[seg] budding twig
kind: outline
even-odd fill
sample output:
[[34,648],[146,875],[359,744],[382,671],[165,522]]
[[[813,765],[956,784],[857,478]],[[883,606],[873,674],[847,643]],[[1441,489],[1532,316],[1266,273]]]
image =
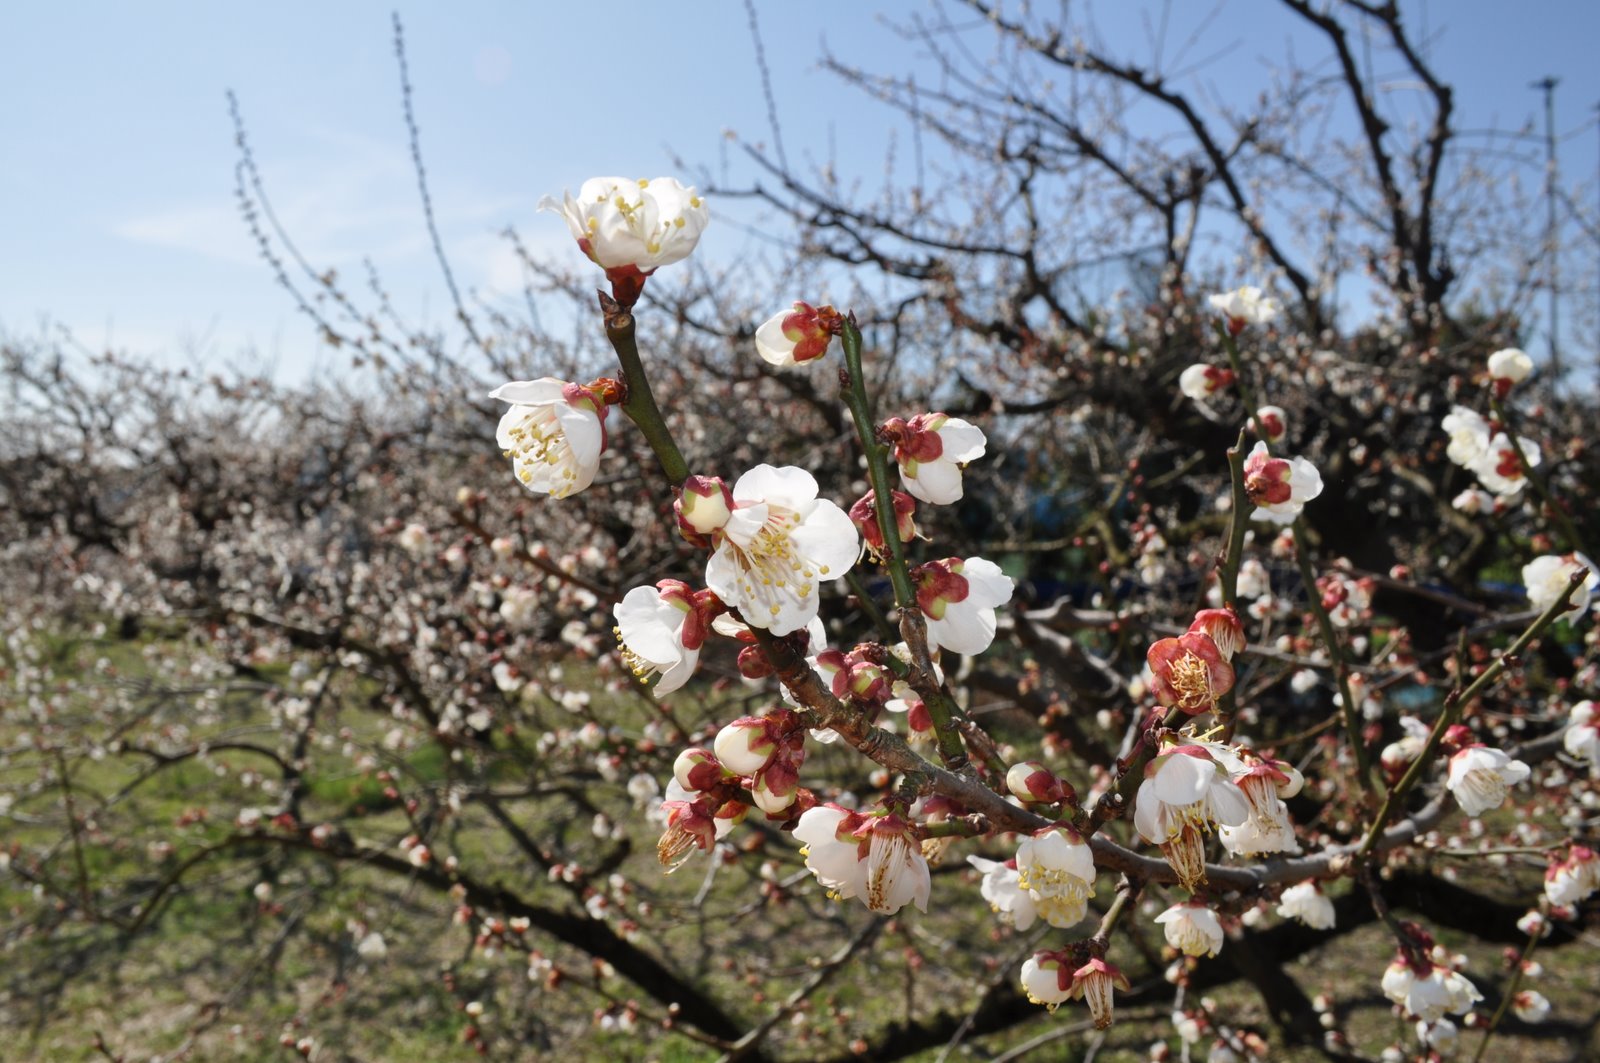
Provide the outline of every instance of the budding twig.
[[689,477],[689,470],[656,403],[640,358],[636,338],[636,322],[631,312],[606,293],[600,291],[599,298],[607,335],[618,357],[626,385],[627,397],[620,408],[639,429],[654,452],[667,478],[676,488]]

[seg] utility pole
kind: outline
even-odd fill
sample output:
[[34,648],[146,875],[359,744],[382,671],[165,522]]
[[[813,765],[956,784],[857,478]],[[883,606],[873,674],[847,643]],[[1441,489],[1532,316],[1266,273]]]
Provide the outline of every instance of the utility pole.
[[1545,193],[1547,204],[1547,222],[1544,246],[1549,307],[1549,358],[1552,383],[1556,386],[1560,385],[1562,374],[1558,343],[1559,323],[1559,254],[1557,220],[1557,167],[1554,107],[1554,91],[1560,79],[1547,76],[1539,81],[1531,83],[1530,87],[1543,91],[1545,107],[1546,174]]

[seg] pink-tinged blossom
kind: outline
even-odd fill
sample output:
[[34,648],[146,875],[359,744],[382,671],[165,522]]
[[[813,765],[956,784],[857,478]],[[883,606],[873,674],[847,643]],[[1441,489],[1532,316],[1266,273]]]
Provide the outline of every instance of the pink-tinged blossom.
[[[877,517],[876,494],[870,490],[852,505],[848,513],[872,556],[880,561],[885,555],[886,542]],[[909,494],[896,490],[891,490],[895,532],[900,543],[910,542],[917,537],[918,531],[915,521],[915,501]]]
[[619,301],[632,306],[643,287],[645,278],[659,268],[686,258],[694,249],[710,218],[706,205],[695,189],[668,177],[636,180],[618,177],[597,177],[584,181],[576,198],[566,192],[560,204],[548,195],[539,200],[538,209],[561,213],[581,251],[607,272]]
[[1045,1006],[1052,1012],[1062,1003],[1071,998],[1074,981],[1074,961],[1068,951],[1046,951],[1035,953],[1023,962],[1020,976],[1021,984],[1029,1001],[1037,1005]]
[[1026,803],[1056,803],[1068,799],[1068,790],[1057,776],[1036,760],[1012,764],[1006,775],[1006,784],[1013,796]]
[[659,809],[665,820],[665,830],[658,842],[657,853],[659,862],[667,867],[669,873],[681,866],[695,847],[709,852],[718,836],[714,810],[705,800],[665,800]]
[[1193,902],[1184,902],[1172,906],[1155,917],[1155,922],[1162,925],[1166,941],[1171,947],[1188,956],[1215,956],[1224,943],[1224,933],[1219,917],[1209,907]]
[[1570,711],[1568,728],[1563,737],[1564,746],[1569,755],[1588,761],[1591,775],[1600,774],[1600,708],[1593,700],[1583,700],[1574,704]]
[[1294,919],[1314,929],[1325,930],[1335,927],[1336,914],[1332,902],[1315,881],[1306,881],[1285,889],[1275,910],[1280,917]]
[[1571,607],[1557,618],[1572,621],[1580,617],[1589,606],[1594,589],[1600,582],[1600,577],[1593,562],[1580,552],[1563,555],[1546,555],[1535,558],[1522,567],[1522,576],[1527,595],[1532,606],[1541,613],[1556,603],[1566,591],[1571,578],[1581,569],[1587,569],[1588,575],[1572,593],[1569,603]]
[[1233,383],[1235,376],[1231,369],[1199,363],[1195,363],[1183,370],[1178,379],[1179,389],[1184,396],[1195,401],[1206,401],[1216,392]]
[[1229,608],[1210,608],[1198,611],[1190,627],[1188,633],[1200,633],[1210,638],[1224,661],[1230,661],[1235,654],[1244,647],[1246,641],[1242,625],[1237,615]]
[[1190,715],[1215,710],[1217,699],[1232,689],[1235,677],[1233,670],[1216,642],[1204,632],[1192,630],[1182,636],[1158,640],[1147,650],[1147,660],[1152,676],[1152,692],[1163,706],[1178,708]]
[[1270,405],[1259,407],[1252,422],[1257,433],[1270,445],[1275,445],[1283,439],[1287,432],[1287,415],[1281,407]]
[[1219,312],[1226,318],[1230,333],[1236,336],[1248,325],[1268,324],[1281,314],[1281,305],[1257,286],[1244,286],[1228,292],[1210,295],[1207,300],[1211,308]]
[[1244,465],[1245,487],[1248,498],[1257,507],[1251,515],[1251,519],[1285,525],[1294,522],[1307,502],[1319,496],[1324,487],[1319,473],[1312,463],[1300,456],[1289,459],[1272,457],[1264,441],[1258,441],[1248,456]]
[[986,438],[982,430],[963,420],[939,412],[916,415],[908,422],[899,418],[891,418],[879,428],[880,438],[891,444],[899,469],[902,486],[915,498],[931,504],[944,505],[958,501],[963,496],[962,467],[985,454]]
[[742,475],[732,487],[733,509],[726,523],[716,532],[717,547],[706,568],[706,583],[729,607],[738,609],[745,622],[779,637],[806,627],[818,614],[819,581],[841,579],[855,563],[861,544],[848,515],[833,502],[818,498],[818,484],[807,471],[794,467],[777,468],[763,464]]
[[1469,466],[1485,489],[1502,498],[1509,498],[1518,494],[1526,484],[1526,478],[1518,451],[1518,446],[1530,469],[1541,465],[1541,451],[1537,443],[1530,439],[1518,437],[1515,446],[1505,432],[1498,432],[1491,438],[1485,452]]
[[674,504],[675,516],[680,533],[692,544],[704,548],[712,546],[712,536],[726,526],[731,516],[734,505],[731,491],[721,478],[690,475],[682,485]]
[[489,397],[511,404],[498,423],[496,438],[505,455],[512,459],[515,477],[531,492],[562,499],[592,484],[605,444],[604,420],[607,408],[602,398],[589,388],[550,377],[537,380],[505,383],[490,393]]
[[1105,1029],[1112,1025],[1114,1016],[1113,986],[1125,992],[1131,988],[1128,980],[1117,967],[1096,956],[1073,973],[1072,996],[1086,1000],[1095,1029]]
[[993,861],[974,855],[968,855],[967,862],[983,875],[980,885],[981,894],[1002,921],[1021,931],[1029,929],[1037,919],[1037,907],[1032,893],[1021,885],[1019,871],[1014,860],[1003,862]]
[[760,326],[755,332],[755,344],[759,355],[768,363],[778,367],[789,367],[819,359],[825,354],[842,318],[831,307],[815,308],[805,302],[795,302],[791,309],[779,312]]
[[1094,887],[1095,869],[1092,852],[1079,835],[1067,828],[1048,828],[1035,835],[1024,837],[1018,845],[1016,863],[1021,887],[1029,891],[1038,915],[1052,926],[1061,929],[1071,928],[1083,919]]
[[725,774],[719,760],[711,751],[696,746],[682,751],[674,761],[673,773],[675,781],[686,791],[693,793],[708,790],[722,782]]
[[1010,601],[1015,583],[995,563],[979,557],[949,558],[921,565],[912,572],[918,603],[927,620],[927,632],[930,649],[944,648],[969,656],[981,653],[992,643],[996,632],[996,609]]
[[1536,990],[1524,989],[1513,995],[1511,1006],[1513,1012],[1520,1021],[1532,1025],[1540,1024],[1548,1017],[1551,1007],[1549,1000]]
[[1531,770],[1527,764],[1513,759],[1503,751],[1482,745],[1471,745],[1455,753],[1450,759],[1446,785],[1466,815],[1475,816],[1502,805],[1511,787],[1527,779]]
[[1480,488],[1469,488],[1462,491],[1452,499],[1452,507],[1469,516],[1492,514],[1496,508],[1496,498]]
[[1572,844],[1565,856],[1551,862],[1546,871],[1544,881],[1544,892],[1551,904],[1558,907],[1572,908],[1600,889],[1600,854],[1582,845]]
[[750,716],[735,720],[719,730],[713,745],[716,757],[727,770],[738,776],[750,776],[765,769],[777,751],[781,736],[778,732],[778,721],[771,716]]
[[712,620],[722,611],[721,602],[709,591],[696,592],[680,580],[663,579],[654,587],[633,587],[612,610],[617,623],[614,631],[621,645],[623,661],[634,675],[658,697],[681,688],[694,672]]

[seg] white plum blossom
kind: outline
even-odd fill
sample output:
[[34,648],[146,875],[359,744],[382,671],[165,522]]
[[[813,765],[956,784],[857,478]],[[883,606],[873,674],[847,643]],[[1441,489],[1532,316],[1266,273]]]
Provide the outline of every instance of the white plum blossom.
[[1000,570],[999,566],[981,557],[971,557],[966,559],[950,558],[921,565],[912,573],[918,604],[927,621],[927,634],[930,649],[944,648],[969,656],[981,653],[992,643],[996,632],[996,609],[1010,601],[1014,590],[1014,581]]
[[1541,451],[1537,443],[1530,439],[1519,437],[1514,446],[1509,436],[1500,431],[1490,440],[1485,452],[1469,466],[1485,488],[1502,499],[1518,495],[1527,481],[1518,452],[1518,447],[1530,468],[1537,468],[1541,462]]
[[693,251],[710,218],[706,205],[693,187],[685,187],[671,177],[635,180],[617,177],[597,177],[584,181],[576,198],[566,192],[560,204],[548,195],[540,200],[539,209],[560,212],[583,253],[608,272],[632,267],[645,276],[658,268],[684,259]]
[[1066,952],[1043,951],[1031,955],[1023,964],[1020,977],[1026,996],[1031,1003],[1048,1007],[1052,1011],[1060,1004],[1069,999],[1074,982],[1073,963]]
[[1167,748],[1145,766],[1145,776],[1137,792],[1134,825],[1144,839],[1160,846],[1185,888],[1191,889],[1205,881],[1203,834],[1219,824],[1237,827],[1246,822],[1251,813],[1251,803],[1242,790],[1230,780],[1228,770],[1208,749],[1199,745],[1184,745]]
[[715,608],[707,599],[708,592],[695,592],[680,580],[665,579],[653,587],[632,588],[612,610],[617,623],[614,630],[621,644],[624,662],[641,682],[648,684],[659,675],[650,689],[658,697],[681,688],[697,668],[701,648],[707,636],[710,612]]
[[966,861],[983,875],[980,885],[980,893],[1002,920],[1021,932],[1031,927],[1037,918],[1037,907],[1032,892],[1021,886],[1019,873],[1015,860],[1004,862],[993,861],[974,855],[969,855]]
[[1451,412],[1443,418],[1441,426],[1451,439],[1445,454],[1454,463],[1465,468],[1471,468],[1487,453],[1491,437],[1490,425],[1482,416],[1469,408],[1457,405],[1452,407]]
[[790,310],[781,311],[765,322],[756,330],[754,339],[758,354],[771,365],[784,368],[813,361],[826,353],[833,334],[828,321],[837,324],[839,316],[826,306],[820,311],[804,302],[795,302]]
[[1568,727],[1563,737],[1564,748],[1572,756],[1588,761],[1591,775],[1600,774],[1600,709],[1593,700],[1583,700],[1574,704],[1570,710]]
[[414,557],[422,555],[428,548],[430,544],[429,534],[426,527],[417,523],[410,523],[396,537],[396,541],[406,552]]
[[1216,392],[1232,383],[1235,374],[1229,369],[1210,365],[1203,363],[1196,363],[1190,365],[1181,372],[1178,379],[1179,390],[1186,397],[1195,401],[1206,401]]
[[1285,889],[1276,910],[1277,914],[1284,918],[1292,918],[1314,929],[1330,929],[1334,927],[1336,916],[1332,902],[1314,881],[1306,881]]
[[1162,924],[1167,944],[1188,956],[1215,956],[1224,943],[1224,934],[1220,920],[1216,913],[1206,906],[1192,902],[1184,902],[1172,906],[1154,918],[1155,923]]
[[1575,620],[1588,608],[1594,590],[1600,582],[1600,574],[1593,562],[1580,552],[1564,555],[1543,555],[1532,560],[1523,567],[1522,576],[1527,595],[1533,607],[1542,613],[1556,602],[1565,591],[1571,579],[1581,567],[1587,569],[1589,576],[1573,591],[1570,601],[1571,608],[1561,614],[1558,619]]
[[1459,973],[1442,966],[1430,964],[1424,973],[1418,974],[1404,958],[1397,958],[1386,970],[1381,980],[1381,988],[1388,998],[1418,1020],[1431,1023],[1443,1018],[1446,1013],[1465,1014],[1482,996],[1473,984]]
[[1016,861],[1020,887],[1029,892],[1038,915],[1052,926],[1061,929],[1071,928],[1084,918],[1095,878],[1095,866],[1091,849],[1076,833],[1066,829],[1048,828],[1038,834],[1023,838],[1018,847]]
[[897,417],[888,419],[880,428],[881,437],[893,444],[893,452],[898,465],[902,485],[913,498],[932,504],[945,505],[959,501],[963,495],[962,467],[985,454],[987,440],[982,430],[963,420],[939,412],[916,415],[908,422]]
[[1549,1000],[1536,990],[1520,990],[1512,998],[1512,1011],[1520,1021],[1532,1025],[1541,1023],[1548,1017],[1551,1007]]
[[1452,501],[1452,508],[1470,516],[1493,513],[1496,503],[1495,497],[1480,488],[1468,488],[1459,493]]
[[516,478],[531,492],[563,498],[586,488],[593,482],[605,444],[604,418],[607,408],[602,398],[588,388],[550,377],[537,380],[505,383],[488,396],[511,404],[497,425],[497,443],[512,461]]
[[1531,358],[1523,350],[1516,348],[1504,348],[1491,353],[1487,360],[1487,368],[1490,375],[1495,381],[1498,388],[1508,392],[1510,387],[1524,380],[1532,373],[1534,366]]
[[1256,508],[1251,515],[1252,519],[1284,525],[1291,524],[1299,515],[1306,503],[1322,494],[1323,485],[1319,472],[1311,462],[1301,456],[1288,459],[1272,457],[1265,441],[1258,441],[1247,457],[1244,467],[1246,493]]
[[832,501],[817,498],[818,486],[811,474],[797,467],[775,467],[763,464],[740,476],[732,488],[733,507],[725,524],[715,532],[716,549],[706,568],[706,584],[727,606],[738,609],[745,622],[780,637],[805,627],[818,615],[819,581],[839,579],[849,571],[860,553],[860,539],[848,515]]
[[1280,315],[1281,307],[1277,300],[1267,295],[1258,286],[1244,286],[1225,293],[1213,294],[1208,297],[1209,305],[1228,319],[1230,330],[1237,334],[1245,325],[1270,323]]
[[1580,903],[1600,888],[1600,854],[1584,846],[1575,844],[1570,847],[1566,856],[1551,863],[1545,873],[1544,892],[1551,904],[1560,907],[1571,907]]
[[895,814],[867,815],[830,805],[818,805],[802,814],[793,834],[802,842],[806,866],[835,899],[861,898],[870,910],[891,915],[910,902],[926,912],[931,882],[929,868],[909,823]]
[[1503,751],[1481,745],[1470,745],[1454,754],[1450,759],[1446,785],[1466,815],[1475,816],[1499,806],[1504,802],[1510,787],[1527,779],[1531,770],[1524,762],[1513,759]]

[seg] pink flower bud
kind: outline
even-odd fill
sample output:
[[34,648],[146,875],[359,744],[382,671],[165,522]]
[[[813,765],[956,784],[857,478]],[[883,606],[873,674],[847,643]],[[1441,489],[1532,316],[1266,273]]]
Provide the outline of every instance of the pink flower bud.
[[685,790],[695,792],[707,790],[721,782],[723,778],[722,766],[713,753],[702,748],[694,747],[682,751],[674,762],[674,777]]
[[1028,761],[1012,765],[1006,774],[1006,784],[1011,793],[1023,802],[1040,803],[1054,803],[1068,800],[1068,792],[1060,779],[1038,762]]
[[736,775],[750,776],[764,769],[770,761],[777,748],[770,717],[743,717],[721,728],[714,741],[715,754],[723,766]]
[[733,508],[732,494],[726,483],[719,477],[690,476],[686,479],[674,504],[679,529],[686,539],[697,546],[710,546],[710,536],[727,524]]

